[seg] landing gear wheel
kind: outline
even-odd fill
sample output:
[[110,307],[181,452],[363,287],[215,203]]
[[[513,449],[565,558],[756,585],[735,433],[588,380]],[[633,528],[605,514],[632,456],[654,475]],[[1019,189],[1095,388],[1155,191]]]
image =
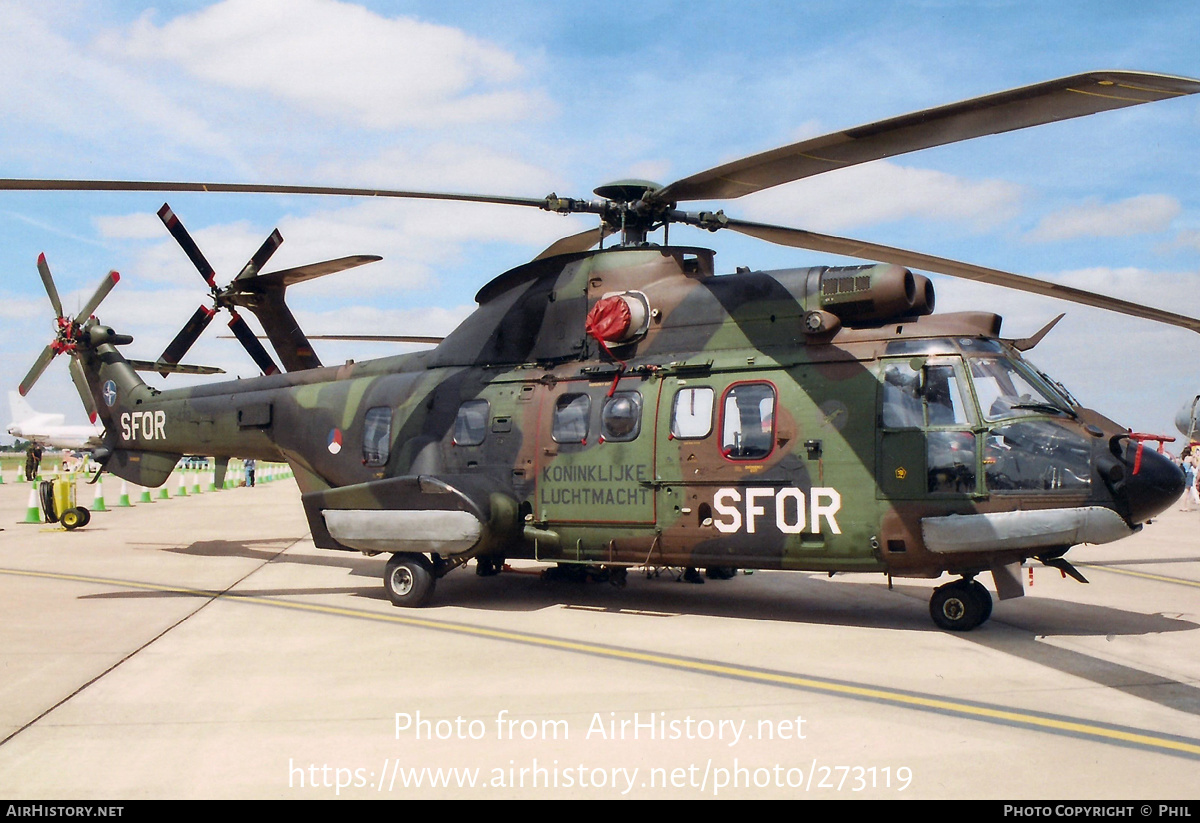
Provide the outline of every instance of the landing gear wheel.
[[972,589],[976,594],[983,608],[983,613],[979,622],[981,624],[989,619],[992,613],[993,601],[989,591],[980,583],[976,580],[971,580],[970,583]]
[[476,575],[482,577],[488,577],[495,576],[501,573],[503,566],[503,560],[486,557],[476,557]]
[[981,593],[988,596],[984,599],[975,587],[983,588],[981,584],[974,584],[974,581],[959,580],[936,589],[931,597],[930,606],[931,617],[940,628],[953,631],[968,631],[980,625],[986,618],[986,613],[990,613],[990,597],[985,590]]
[[387,563],[383,577],[384,587],[393,605],[400,607],[418,607],[423,605],[432,594],[436,581],[431,563],[423,555],[396,553]]
[[705,574],[709,579],[724,580],[728,580],[734,578],[737,573],[737,568],[729,566],[710,566],[705,569]]
[[88,518],[84,510],[76,508],[70,508],[63,512],[60,519],[61,525],[68,530],[73,530],[86,524]]

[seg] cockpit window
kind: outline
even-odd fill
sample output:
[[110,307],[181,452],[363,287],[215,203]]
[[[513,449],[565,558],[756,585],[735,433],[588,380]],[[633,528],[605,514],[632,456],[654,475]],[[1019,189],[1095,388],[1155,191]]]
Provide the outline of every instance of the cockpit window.
[[941,338],[933,338],[931,339],[910,339],[890,341],[886,346],[885,355],[892,356],[927,354],[952,354],[957,353],[949,339]]
[[883,425],[889,429],[951,426],[960,427],[969,423],[974,416],[967,411],[969,402],[960,383],[961,372],[952,365],[955,361],[932,362],[922,365],[915,361],[897,361],[886,364],[883,373],[883,394],[882,417]]
[[987,433],[984,454],[985,479],[988,489],[995,492],[1020,491],[1086,491],[1090,485],[1091,469],[1090,444],[1079,434],[1048,420],[1035,420],[1008,424],[994,428]]
[[1074,415],[1063,399],[1032,373],[1023,371],[1010,359],[998,357],[978,357],[969,359],[975,391],[983,417],[989,421],[1023,416],[1053,414]]
[[1003,349],[1000,343],[994,339],[980,338],[957,338],[958,344],[964,352],[968,354],[983,353],[1001,353]]

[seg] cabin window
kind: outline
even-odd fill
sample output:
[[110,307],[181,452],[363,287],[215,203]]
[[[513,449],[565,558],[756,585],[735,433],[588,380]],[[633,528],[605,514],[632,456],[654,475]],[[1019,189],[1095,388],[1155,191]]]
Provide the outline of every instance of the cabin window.
[[698,439],[708,436],[711,432],[714,401],[714,390],[709,387],[681,388],[675,396],[672,412],[671,425],[671,436],[676,439]]
[[606,440],[625,442],[634,440],[639,436],[642,408],[642,399],[640,393],[635,391],[616,392],[606,400],[601,413],[601,433]]
[[460,406],[456,417],[453,443],[458,446],[478,446],[485,440],[489,410],[488,400],[476,399],[466,401]]
[[367,410],[364,416],[363,445],[363,460],[365,465],[372,466],[381,466],[386,464],[389,456],[390,442],[390,430],[392,411],[389,407],[374,407]]
[[564,394],[557,399],[553,416],[552,437],[556,443],[586,443],[590,413],[590,398],[585,394]]
[[774,432],[775,388],[769,383],[743,383],[732,386],[725,395],[722,407],[721,442],[722,453],[728,458],[736,460],[753,460],[765,458],[773,450]]

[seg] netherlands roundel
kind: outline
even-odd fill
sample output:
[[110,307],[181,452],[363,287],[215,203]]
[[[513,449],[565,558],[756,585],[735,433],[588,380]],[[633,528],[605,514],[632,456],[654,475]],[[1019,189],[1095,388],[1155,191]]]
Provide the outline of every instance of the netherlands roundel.
[[330,453],[335,455],[339,453],[342,447],[343,437],[342,432],[337,428],[332,428],[328,436],[327,447]]

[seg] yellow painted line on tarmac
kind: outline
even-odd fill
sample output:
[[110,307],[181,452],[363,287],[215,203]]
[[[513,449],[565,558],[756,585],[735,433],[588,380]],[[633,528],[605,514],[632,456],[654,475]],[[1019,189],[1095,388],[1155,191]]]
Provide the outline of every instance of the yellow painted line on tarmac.
[[0,568],[0,574],[44,578],[196,596],[396,624],[585,654],[600,657],[804,690],[1016,726],[1121,745],[1133,746],[1200,759],[1200,740],[1165,735],[1146,730],[1104,725],[1069,717],[1034,713],[998,706],[806,676],[544,636],[431,619],[225,592],[79,575]]
[[1178,584],[1191,587],[1200,588],[1200,581],[1148,573],[1113,566],[1084,563],[1075,563],[1076,566],[1131,576],[1163,582]]

